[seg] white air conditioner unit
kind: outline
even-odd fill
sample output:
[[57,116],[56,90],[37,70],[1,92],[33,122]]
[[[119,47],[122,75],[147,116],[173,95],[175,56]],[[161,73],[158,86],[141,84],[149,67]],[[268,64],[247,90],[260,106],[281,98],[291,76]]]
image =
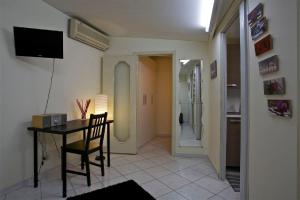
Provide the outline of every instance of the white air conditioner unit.
[[109,48],[109,38],[105,35],[92,27],[76,19],[70,19],[69,22],[69,37],[76,40],[96,48],[101,50],[104,51]]

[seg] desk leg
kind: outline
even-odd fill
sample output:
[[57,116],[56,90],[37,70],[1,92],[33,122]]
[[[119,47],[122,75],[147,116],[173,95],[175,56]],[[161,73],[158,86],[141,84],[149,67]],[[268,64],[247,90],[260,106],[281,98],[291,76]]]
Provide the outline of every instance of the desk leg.
[[38,137],[37,133],[38,134],[36,130],[34,132],[34,139],[33,143],[34,147],[33,152],[34,150],[34,186],[35,188],[38,187]]
[[67,195],[67,185],[66,168],[66,150],[65,152],[66,144],[66,134],[63,134],[62,147],[62,153],[61,160],[62,168],[62,172],[63,188],[63,197],[66,197]]
[[110,124],[108,124],[107,129],[107,166],[110,167]]

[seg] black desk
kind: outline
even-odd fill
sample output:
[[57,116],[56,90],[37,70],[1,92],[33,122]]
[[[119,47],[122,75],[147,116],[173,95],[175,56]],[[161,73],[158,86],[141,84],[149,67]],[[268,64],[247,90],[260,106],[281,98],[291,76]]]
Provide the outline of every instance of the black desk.
[[[34,152],[34,187],[38,187],[38,136],[38,132],[43,133],[47,133],[61,135],[62,137],[62,147],[64,150],[67,143],[67,135],[73,133],[80,131],[84,131],[88,129],[89,124],[89,120],[81,120],[79,119],[77,120],[68,121],[66,125],[46,128],[38,128],[30,127],[26,128],[30,131],[33,131],[34,136],[33,140]],[[110,124],[113,123],[113,120],[107,120],[107,164],[109,168],[110,166]],[[63,187],[63,197],[66,197],[67,189],[66,177],[66,173],[62,173]],[[63,150],[61,161],[62,172],[66,171],[66,154]]]

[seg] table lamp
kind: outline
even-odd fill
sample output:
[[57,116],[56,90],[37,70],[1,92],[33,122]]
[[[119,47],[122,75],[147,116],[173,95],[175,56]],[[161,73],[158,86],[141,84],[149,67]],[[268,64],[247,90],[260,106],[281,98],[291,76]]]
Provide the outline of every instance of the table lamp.
[[97,95],[96,94],[95,101],[95,114],[101,114],[107,112],[108,103],[108,99],[107,95],[101,94]]

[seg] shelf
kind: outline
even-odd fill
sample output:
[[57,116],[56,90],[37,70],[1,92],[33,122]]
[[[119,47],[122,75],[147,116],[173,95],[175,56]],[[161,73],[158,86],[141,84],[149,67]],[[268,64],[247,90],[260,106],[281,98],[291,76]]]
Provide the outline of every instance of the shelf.
[[236,84],[227,84],[227,87],[238,87],[238,85]]

